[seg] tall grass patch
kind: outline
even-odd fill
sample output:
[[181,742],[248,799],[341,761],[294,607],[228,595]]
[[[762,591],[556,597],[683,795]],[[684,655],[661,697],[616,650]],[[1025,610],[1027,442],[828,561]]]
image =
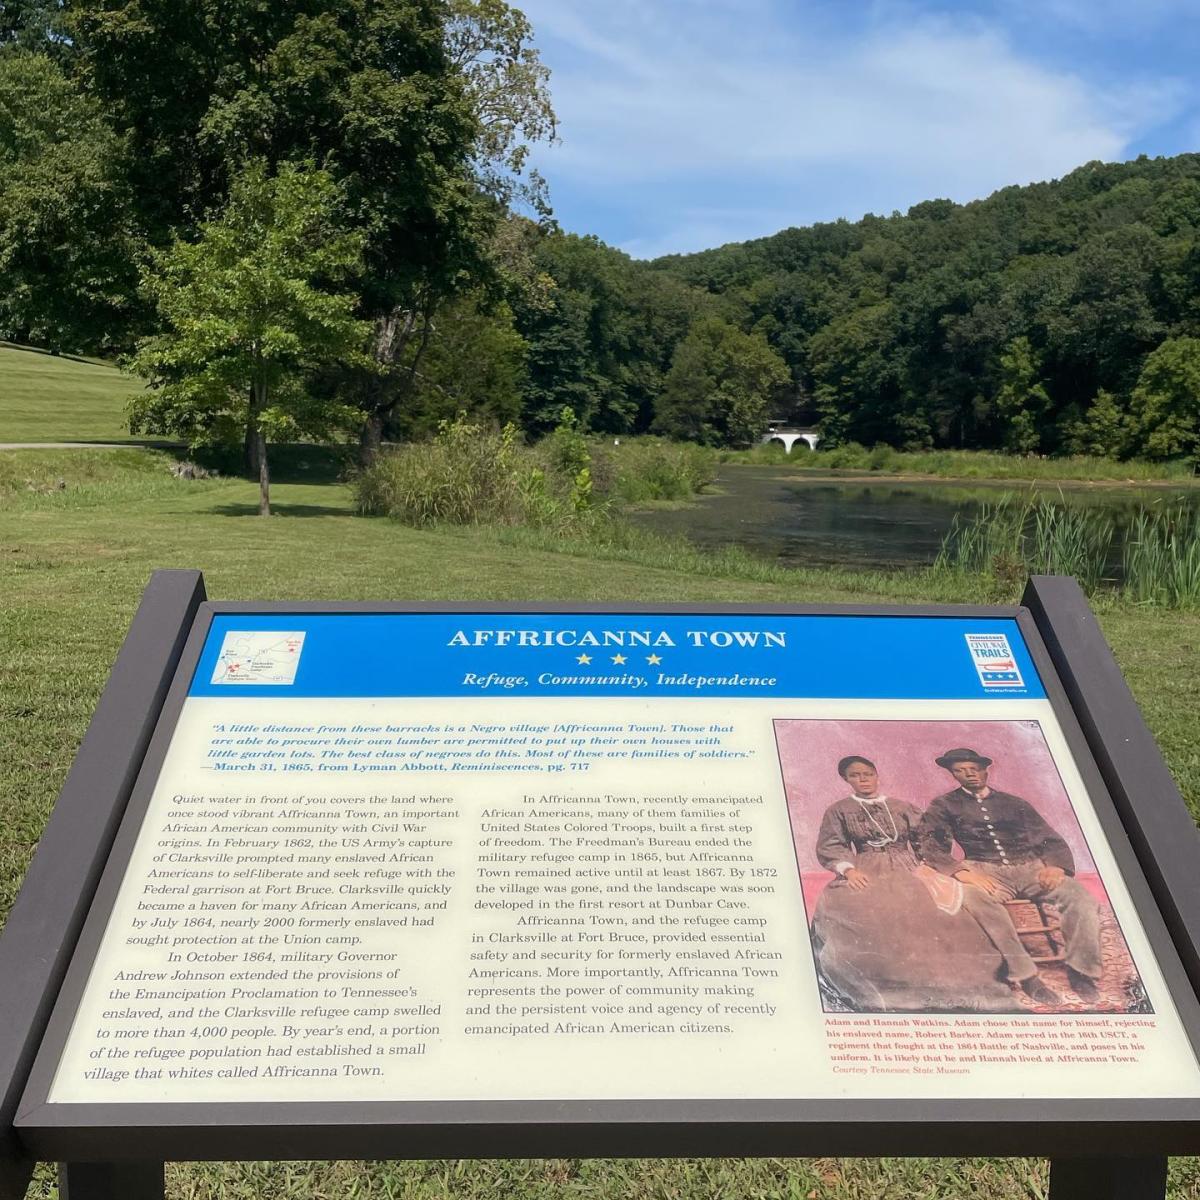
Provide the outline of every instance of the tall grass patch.
[[1030,574],[1072,574],[1087,591],[1094,592],[1105,579],[1115,536],[1115,523],[1108,514],[1054,504],[1043,500],[1032,506],[1032,528],[1027,541],[1027,561]]
[[609,445],[584,436],[567,409],[558,427],[534,446],[526,447],[514,425],[496,431],[461,417],[441,424],[433,441],[395,447],[353,480],[358,510],[366,515],[386,515],[409,525],[491,525],[601,531],[611,538],[616,508],[622,504],[691,497],[712,482],[716,472],[716,454],[703,448],[647,437]]
[[548,451],[538,452],[525,446],[513,424],[497,431],[461,418],[442,422],[433,441],[401,446],[384,452],[376,463],[358,474],[353,481],[357,508],[364,515],[386,515],[405,524],[420,527],[443,525],[511,525],[556,526],[571,525],[598,516],[585,452],[577,462],[564,438]]
[[436,438],[428,443],[402,446],[383,452],[377,462],[354,478],[358,511],[370,515],[387,515],[410,526],[429,526],[439,524],[518,523],[524,514],[520,481],[521,468],[531,472],[534,465],[520,462],[522,454],[511,429],[492,431],[461,421],[443,423]]
[[984,506],[969,520],[956,518],[934,564],[934,572],[976,578],[981,586],[1003,591],[1030,574],[1072,574],[1089,594],[1111,593],[1139,604],[1181,609],[1200,609],[1200,512],[1180,507],[1144,510],[1133,519],[1118,560],[1115,523],[1107,513],[1058,505],[1042,498],[1022,500],[1009,496]]
[[1136,603],[1173,608],[1200,608],[1200,513],[1183,509],[1165,509],[1140,513],[1135,519],[1124,548],[1122,568],[1124,593]]
[[620,503],[635,504],[658,500],[680,500],[689,499],[702,492],[715,481],[719,459],[715,451],[695,444],[671,442],[658,437],[640,437],[620,440],[612,444],[598,442],[592,446],[593,474],[602,493]]
[[1109,576],[1116,527],[1108,514],[1056,504],[1043,498],[1022,499],[1004,495],[997,502],[984,505],[974,516],[964,521],[957,515],[934,563],[934,571],[947,571],[994,582],[1004,587],[1031,574],[1072,574],[1084,589],[1094,593]]

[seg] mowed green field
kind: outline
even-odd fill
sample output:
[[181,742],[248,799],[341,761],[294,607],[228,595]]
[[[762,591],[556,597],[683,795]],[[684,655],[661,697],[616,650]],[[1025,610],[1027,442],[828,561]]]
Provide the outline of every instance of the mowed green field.
[[84,441],[117,442],[132,440],[125,422],[125,406],[141,386],[139,381],[112,366],[60,357],[0,343],[0,443]]
[[[7,911],[151,570],[157,567],[201,567],[211,596],[226,599],[344,598],[647,601],[846,601],[918,599],[925,585],[918,576],[893,578],[798,573],[770,583],[666,566],[543,550],[515,537],[473,531],[423,532],[353,515],[349,488],[337,482],[282,482],[272,489],[279,516],[256,518],[256,485],[237,479],[181,481],[169,475],[169,458],[153,451],[57,451],[0,452],[0,739],[5,767],[0,776],[0,914]],[[512,1162],[181,1164],[170,1167],[168,1194],[176,1200],[263,1200],[313,1198],[565,1197],[571,1200],[706,1200],[711,1197],[829,1200],[974,1197],[1002,1200],[1045,1196],[1048,1169],[1042,1160],[769,1159],[765,1160],[517,1160]],[[1200,616],[1139,611],[1124,606],[1101,610],[1104,628],[1194,810],[1200,812],[1200,685],[1196,666]],[[1200,1199],[1200,1162],[1181,1158],[1172,1163],[1171,1196]],[[42,1171],[30,1195],[54,1195],[52,1173]],[[292,462],[293,480],[318,475],[313,462]]]

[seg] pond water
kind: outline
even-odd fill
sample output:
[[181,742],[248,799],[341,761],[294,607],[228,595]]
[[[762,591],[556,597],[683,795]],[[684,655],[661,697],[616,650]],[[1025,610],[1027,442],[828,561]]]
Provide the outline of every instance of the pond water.
[[1036,485],[1012,481],[1001,484],[964,484],[960,481],[891,481],[886,476],[850,480],[791,473],[774,467],[724,466],[712,492],[681,508],[649,508],[632,515],[638,524],[665,535],[682,536],[703,547],[738,546],[781,564],[799,566],[830,565],[884,567],[931,565],[957,513],[965,521],[1006,495],[1023,499],[1033,492],[1052,503],[1083,507],[1108,514],[1118,527],[1113,549],[1118,558],[1124,530],[1139,511],[1160,507],[1200,507],[1200,489],[1124,486]]

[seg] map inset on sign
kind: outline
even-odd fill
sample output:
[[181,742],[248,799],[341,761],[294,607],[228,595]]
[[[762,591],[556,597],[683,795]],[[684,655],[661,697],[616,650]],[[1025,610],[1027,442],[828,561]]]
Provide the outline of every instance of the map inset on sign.
[[228,631],[225,636],[211,681],[212,685],[289,685],[294,682],[305,636],[304,632],[260,631]]

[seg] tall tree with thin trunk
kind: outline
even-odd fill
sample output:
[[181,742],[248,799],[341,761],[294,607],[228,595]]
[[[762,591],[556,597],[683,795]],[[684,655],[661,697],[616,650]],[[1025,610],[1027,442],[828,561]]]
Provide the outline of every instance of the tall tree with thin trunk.
[[[520,10],[502,0],[440,0],[446,66],[462,87],[462,96],[474,126],[474,135],[464,167],[472,204],[460,210],[459,238],[444,242],[444,257],[405,292],[368,289],[369,307],[375,316],[374,369],[368,376],[346,381],[364,412],[360,449],[364,464],[376,457],[384,434],[405,407],[416,407],[423,360],[436,336],[437,326],[465,293],[500,295],[514,285],[506,252],[512,247],[504,217],[512,208],[525,207],[544,219],[551,215],[545,181],[529,163],[532,144],[555,140],[557,124],[548,89],[549,73],[533,43],[532,25]],[[380,282],[390,277],[384,266],[396,256],[394,251],[373,266]]]
[[341,191],[326,171],[286,164],[273,176],[262,163],[254,163],[236,181],[220,216],[201,226],[196,242],[178,241],[155,255],[143,284],[165,328],[142,343],[129,365],[150,381],[150,389],[131,404],[131,429],[184,437],[191,445],[237,444],[248,428],[254,437],[260,487],[259,515],[270,515],[268,442],[304,438],[322,440],[356,425],[361,414],[335,400],[312,395],[304,386],[307,373],[334,363],[363,365],[370,324],[356,317],[356,296],[343,288],[360,266],[364,237],[346,228]]

